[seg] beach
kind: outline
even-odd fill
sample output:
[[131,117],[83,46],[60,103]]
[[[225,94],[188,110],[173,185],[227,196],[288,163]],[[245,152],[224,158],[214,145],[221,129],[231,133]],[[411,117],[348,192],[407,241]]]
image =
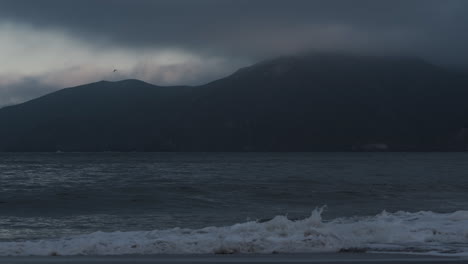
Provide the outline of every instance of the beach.
[[359,263],[397,263],[401,264],[408,263],[431,263],[435,264],[450,263],[468,263],[468,258],[448,257],[444,257],[421,255],[387,254],[367,254],[345,253],[322,253],[320,254],[246,254],[224,255],[203,254],[197,255],[135,255],[113,256],[59,256],[37,257],[0,257],[0,263],[8,264],[49,263],[59,264],[64,263],[74,263],[78,264],[91,263],[107,264],[114,263],[124,264],[129,263],[156,263],[160,264],[165,263],[177,264],[194,263],[227,263],[231,264],[240,263],[260,263],[264,264],[271,263],[313,263],[317,264],[322,263],[332,264],[337,263],[346,263],[350,264]]

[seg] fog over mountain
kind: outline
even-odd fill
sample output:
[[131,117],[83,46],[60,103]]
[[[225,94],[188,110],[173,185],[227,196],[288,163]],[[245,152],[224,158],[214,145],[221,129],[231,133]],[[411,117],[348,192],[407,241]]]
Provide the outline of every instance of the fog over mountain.
[[465,150],[467,146],[468,104],[468,75],[440,67],[414,57],[365,56],[330,53],[317,53],[298,56],[286,56],[264,61],[241,69],[226,77],[200,86],[161,87],[137,80],[127,80],[115,82],[103,81],[61,90],[22,104],[0,109],[0,124],[7,124],[0,129],[0,151],[370,151],[432,151]]
[[270,58],[313,50],[320,52],[342,52],[366,55],[389,56],[417,56],[434,64],[467,69],[468,53],[467,16],[468,2],[463,0],[400,0],[382,1],[360,0],[299,0],[295,1],[277,0],[201,0],[195,1],[183,0],[95,1],[91,0],[77,1],[46,0],[42,1],[13,0],[0,0],[0,106],[19,103],[57,89],[104,80],[139,79],[159,85],[200,85],[227,75],[238,68]]

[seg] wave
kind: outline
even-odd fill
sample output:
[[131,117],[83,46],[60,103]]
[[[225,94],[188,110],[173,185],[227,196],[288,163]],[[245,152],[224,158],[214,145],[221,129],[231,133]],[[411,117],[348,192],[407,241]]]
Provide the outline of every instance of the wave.
[[253,221],[222,227],[208,227],[200,229],[192,229],[176,228],[164,230],[121,232],[100,232],[57,239],[16,242],[0,242],[0,256],[57,255],[109,255],[132,254],[189,254],[206,253],[219,254],[242,253],[295,253],[318,252],[374,252],[397,253],[414,253],[440,255],[459,255],[468,256],[468,211],[458,211],[451,213],[439,213],[424,211],[414,213],[404,212],[389,213],[385,211],[375,216],[339,218],[324,222],[321,216],[322,207],[313,211],[310,217],[300,220],[290,220],[284,216],[277,216],[268,221]]

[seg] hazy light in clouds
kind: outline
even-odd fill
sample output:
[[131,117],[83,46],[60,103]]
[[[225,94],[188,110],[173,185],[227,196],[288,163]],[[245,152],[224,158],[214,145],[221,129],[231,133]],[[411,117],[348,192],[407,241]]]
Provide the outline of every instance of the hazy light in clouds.
[[[77,1],[47,0],[36,1],[24,0],[0,0],[0,105],[25,100],[55,89],[106,79],[111,80],[135,78],[161,85],[199,84],[225,76],[238,68],[264,59],[308,50],[417,56],[442,65],[468,67],[468,36],[465,32],[468,25],[468,0],[352,0],[254,0],[199,0],[195,1],[181,0],[118,0],[106,1],[84,0]],[[118,69],[118,73],[112,73],[114,68]]]
[[[181,50],[157,49],[140,48],[136,50],[105,46],[105,44],[93,45],[79,40],[62,32],[39,30],[29,27],[9,24],[0,25],[0,68],[0,74],[11,74],[23,76],[46,75],[53,75],[54,72],[58,72],[62,75],[68,73],[73,79],[81,77],[83,82],[98,78],[104,79],[113,77],[112,70],[116,68],[126,77],[131,74],[138,74],[134,68],[143,69],[145,64],[149,67],[155,67],[167,65],[179,65],[198,64],[202,58]],[[71,84],[64,80],[65,85]],[[173,79],[174,82],[180,81]]]
[[[143,48],[133,49],[114,46],[108,47],[105,41],[98,41],[91,44],[64,32],[51,30],[39,30],[31,26],[8,23],[2,23],[0,27],[0,106],[17,103],[27,100],[59,88],[73,86],[101,80],[109,80],[114,81],[122,79],[135,78],[160,85],[181,85],[200,84],[224,76],[245,63],[239,60],[237,64],[231,60],[212,56],[204,57],[182,50],[163,48]],[[119,70],[114,73],[113,68]]]

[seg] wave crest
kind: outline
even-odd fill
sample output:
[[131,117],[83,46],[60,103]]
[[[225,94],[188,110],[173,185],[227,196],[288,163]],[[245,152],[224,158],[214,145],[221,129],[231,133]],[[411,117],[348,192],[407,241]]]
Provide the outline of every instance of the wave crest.
[[404,212],[389,213],[385,211],[375,216],[342,218],[326,221],[321,218],[322,208],[314,210],[309,218],[293,221],[284,216],[277,216],[266,222],[251,221],[223,227],[208,227],[200,229],[175,228],[164,230],[121,232],[98,232],[58,239],[20,242],[0,242],[0,256],[48,255],[109,255],[132,254],[182,254],[213,253],[218,254],[241,253],[266,253],[347,252],[396,252],[446,255],[468,255],[468,211],[458,211],[446,214],[423,211],[414,213]]

